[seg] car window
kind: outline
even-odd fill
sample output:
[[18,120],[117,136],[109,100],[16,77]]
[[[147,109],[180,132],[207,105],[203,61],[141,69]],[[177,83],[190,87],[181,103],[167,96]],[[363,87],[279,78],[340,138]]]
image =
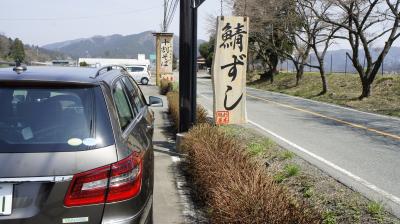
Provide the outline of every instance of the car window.
[[143,72],[144,70],[144,68],[142,67],[129,67],[127,68],[129,72]]
[[[38,152],[69,151],[88,150],[86,149],[105,147],[114,144],[109,117],[99,110],[106,110],[104,97],[95,96],[102,91],[95,88],[54,88],[22,87],[12,87],[0,88],[0,134],[0,152]],[[95,125],[96,121],[101,121],[102,124]]]
[[123,80],[126,86],[130,96],[131,102],[137,109],[139,113],[145,106],[141,99],[140,94],[140,92],[138,92],[138,88],[137,90],[131,80],[127,77],[124,77]]
[[133,80],[132,77],[129,77],[129,79],[138,93],[138,94],[140,101],[141,104],[144,108],[147,104],[147,102],[145,97],[143,93],[140,88],[136,82],[136,81]]
[[122,82],[118,81],[115,86],[114,90],[113,91],[114,100],[118,114],[120,125],[122,130],[125,130],[132,121],[134,117],[133,116],[133,112],[129,101],[125,91],[124,90],[124,86]]

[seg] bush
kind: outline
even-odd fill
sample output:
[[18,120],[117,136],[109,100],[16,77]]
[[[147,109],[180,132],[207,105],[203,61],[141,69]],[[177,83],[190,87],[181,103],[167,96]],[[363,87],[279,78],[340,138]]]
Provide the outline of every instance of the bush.
[[321,223],[321,218],[318,213],[310,209],[303,202],[299,202],[287,192],[285,188],[275,182],[273,178],[266,173],[265,168],[248,154],[244,145],[233,137],[228,135],[218,128],[207,124],[202,124],[193,128],[184,139],[183,146],[184,151],[188,154],[187,159],[189,170],[198,199],[205,202],[208,208],[211,223],[239,223],[243,224],[252,223],[256,224],[261,223],[282,224],[289,223],[303,224]]
[[[175,129],[178,130],[179,126],[179,114],[180,110],[179,103],[179,92],[175,91],[174,91],[167,93],[169,111],[175,126]],[[207,112],[202,106],[198,105],[197,108],[197,124],[202,124],[207,122]]]
[[166,95],[170,92],[174,90],[174,85],[171,81],[164,79],[162,79],[160,83],[160,94],[162,95]]

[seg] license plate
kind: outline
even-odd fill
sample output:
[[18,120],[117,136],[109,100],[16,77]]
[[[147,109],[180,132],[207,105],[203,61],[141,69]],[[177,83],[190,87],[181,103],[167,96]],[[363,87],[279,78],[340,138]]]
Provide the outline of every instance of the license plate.
[[2,216],[11,215],[12,211],[12,207],[13,191],[13,185],[11,184],[0,184],[0,216]]

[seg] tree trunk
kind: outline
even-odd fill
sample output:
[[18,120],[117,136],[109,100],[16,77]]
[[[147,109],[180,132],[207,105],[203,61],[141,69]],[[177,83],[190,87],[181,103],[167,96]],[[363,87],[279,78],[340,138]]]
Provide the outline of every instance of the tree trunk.
[[320,61],[320,69],[319,67],[320,73],[322,84],[322,90],[320,94],[318,95],[325,95],[328,91],[328,85],[325,73],[324,62],[322,61]]
[[359,100],[364,100],[362,99],[366,98],[370,97],[371,93],[371,87],[372,83],[369,80],[365,79],[362,82],[362,93],[360,97],[359,96]]
[[300,64],[297,69],[296,78],[296,86],[298,86],[299,85],[302,78],[303,78],[304,70],[304,66],[305,68],[304,64]]

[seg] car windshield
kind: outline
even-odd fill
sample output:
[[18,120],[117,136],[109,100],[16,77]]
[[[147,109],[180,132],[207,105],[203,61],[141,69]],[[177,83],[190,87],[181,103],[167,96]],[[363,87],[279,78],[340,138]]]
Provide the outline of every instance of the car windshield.
[[25,87],[7,87],[5,88],[0,88],[0,102],[2,106],[0,108],[0,152],[33,152],[56,151],[74,151],[102,147],[110,143],[109,138],[104,142],[102,138],[102,133],[96,133],[94,122],[96,115],[95,111],[100,105],[96,106],[95,93],[94,88],[47,88]]

